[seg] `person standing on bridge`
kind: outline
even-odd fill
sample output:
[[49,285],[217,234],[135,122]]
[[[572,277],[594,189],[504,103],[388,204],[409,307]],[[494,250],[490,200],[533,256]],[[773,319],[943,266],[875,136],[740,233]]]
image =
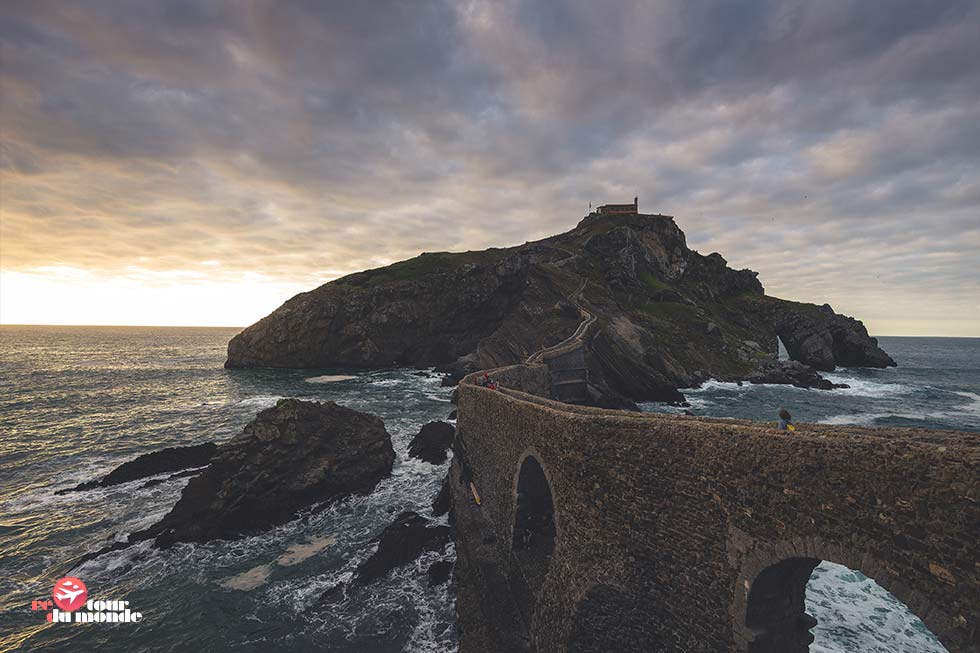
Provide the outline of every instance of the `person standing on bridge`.
[[779,418],[778,427],[779,430],[784,430],[795,431],[795,426],[792,422],[791,414],[785,408],[781,408],[778,413]]

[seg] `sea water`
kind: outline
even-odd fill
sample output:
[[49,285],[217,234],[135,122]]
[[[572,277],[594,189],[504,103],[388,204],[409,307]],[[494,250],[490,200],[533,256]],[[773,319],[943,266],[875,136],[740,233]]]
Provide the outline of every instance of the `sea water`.
[[[322,592],[350,579],[356,566],[373,552],[372,538],[405,509],[427,516],[448,464],[433,465],[407,457],[408,442],[424,423],[448,417],[450,391],[434,376],[417,376],[414,370],[355,372],[347,370],[224,370],[225,346],[237,329],[211,329],[2,326],[0,330],[0,650],[213,651],[455,651],[454,602],[445,585],[429,588],[425,571],[435,561],[453,559],[453,549],[432,553],[330,606],[316,604]],[[73,560],[155,522],[171,508],[188,479],[179,477],[144,489],[145,479],[113,487],[57,496],[54,492],[100,476],[137,455],[170,446],[223,441],[240,432],[252,416],[284,397],[334,401],[381,416],[390,432],[397,457],[393,472],[372,494],[338,503],[248,539],[179,545],[163,552],[144,544],[108,554],[72,569]],[[803,421],[922,426],[980,430],[980,348],[976,340],[882,338],[882,344],[902,365],[894,370],[843,370],[831,378],[852,384],[852,390],[829,394],[792,388],[709,383],[689,396],[699,414],[767,419],[783,404]],[[861,574],[824,564],[813,574],[808,591],[808,609],[819,619],[813,651],[943,651],[906,609]],[[53,583],[69,571],[86,583],[90,599],[127,601],[144,616],[140,623],[48,624],[30,602],[50,599]]]

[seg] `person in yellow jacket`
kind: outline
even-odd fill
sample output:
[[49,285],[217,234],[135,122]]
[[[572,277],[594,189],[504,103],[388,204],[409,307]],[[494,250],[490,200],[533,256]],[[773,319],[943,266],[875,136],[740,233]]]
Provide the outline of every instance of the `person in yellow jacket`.
[[778,427],[779,430],[784,430],[795,431],[795,426],[792,422],[791,414],[785,408],[781,408],[778,413],[779,418]]

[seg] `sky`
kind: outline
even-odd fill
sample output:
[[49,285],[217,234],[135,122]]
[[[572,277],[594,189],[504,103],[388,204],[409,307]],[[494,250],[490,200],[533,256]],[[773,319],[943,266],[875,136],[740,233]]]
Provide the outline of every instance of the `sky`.
[[980,336],[980,2],[707,1],[663,2],[552,2],[431,0],[352,2],[62,2],[5,0],[0,9],[0,323],[196,325],[246,326],[294,295],[345,274],[433,251],[454,251],[520,244],[570,229],[588,212],[588,203],[639,201],[641,212],[673,214],[696,250],[722,253],[733,267],[757,269],[769,295],[824,304],[863,320],[873,335]]

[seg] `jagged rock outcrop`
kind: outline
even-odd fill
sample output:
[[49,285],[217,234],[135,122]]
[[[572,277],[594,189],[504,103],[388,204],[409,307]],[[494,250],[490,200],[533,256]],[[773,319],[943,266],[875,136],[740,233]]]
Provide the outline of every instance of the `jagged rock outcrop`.
[[447,422],[435,421],[424,425],[410,443],[408,451],[409,457],[417,458],[432,464],[442,464],[447,458],[447,452],[451,445],[455,434],[455,427]]
[[165,547],[177,542],[201,542],[216,539],[230,539],[288,521],[301,509],[315,503],[353,494],[371,492],[379,481],[390,473],[395,456],[389,436],[380,418],[329,402],[320,403],[288,399],[258,414],[239,435],[218,447],[207,470],[189,482],[176,505],[162,520],[138,536],[142,539],[156,537],[156,545]]
[[242,433],[217,447],[207,468],[186,485],[178,502],[160,521],[146,529],[130,534],[125,541],[119,541],[82,556],[73,563],[73,568],[111,551],[120,550],[152,538],[156,547],[167,548],[178,542],[204,542],[217,539],[232,539],[283,523],[294,517],[298,511],[313,504],[372,491],[378,482],[390,474],[395,457],[389,434],[378,417],[341,406],[333,402],[321,403],[284,398],[274,407],[262,411],[247,425]]
[[791,358],[822,371],[833,371],[835,366],[854,367],[885,367],[896,366],[896,362],[886,353],[878,347],[877,340],[869,336],[862,322],[853,318],[836,314],[828,304],[818,307],[811,305],[775,300],[772,304],[774,326]]
[[731,269],[720,254],[703,255],[688,248],[684,234],[669,215],[590,215],[564,234],[516,247],[478,252],[426,254],[401,263],[344,277],[291,299],[270,315],[240,333],[229,343],[227,367],[331,367],[434,366],[452,382],[473,371],[520,363],[536,351],[564,340],[583,321],[579,306],[598,318],[585,338],[588,383],[598,396],[623,397],[633,401],[680,400],[679,390],[707,379],[740,380],[776,359],[780,335],[792,358],[821,371],[838,366],[879,366],[895,364],[858,321],[814,305],[768,298],[754,271]]
[[191,468],[203,467],[208,464],[217,447],[214,443],[207,442],[198,445],[171,447],[141,455],[134,459],[123,463],[101,479],[82,483],[72,488],[59,490],[55,493],[59,495],[70,492],[87,490],[115,485],[168,472],[174,472]]
[[754,384],[786,384],[801,388],[809,388],[825,390],[830,390],[850,387],[846,384],[836,384],[822,377],[812,368],[797,361],[779,361],[779,362],[764,365],[757,371],[747,377],[747,381]]
[[[321,594],[316,603],[315,609],[337,604],[345,600],[349,594],[384,577],[392,570],[416,560],[423,552],[442,550],[449,542],[452,530],[446,526],[432,526],[430,521],[410,510],[399,514],[391,524],[369,542],[378,544],[377,550],[366,560],[358,566],[351,581],[338,583]],[[428,568],[427,573],[429,586],[434,586],[447,581],[451,572],[453,563],[448,561],[437,561]]]
[[172,474],[164,478],[152,479],[144,483],[140,487],[140,489],[151,487],[162,484],[170,480],[192,476],[196,476],[203,472],[203,468],[193,468]]
[[378,543],[378,549],[372,556],[358,567],[355,573],[355,583],[366,584],[383,577],[396,567],[409,563],[417,558],[425,551],[437,551],[445,547],[450,538],[450,528],[446,526],[431,526],[430,521],[414,512],[408,511],[398,515],[393,523],[384,529],[375,539]]

